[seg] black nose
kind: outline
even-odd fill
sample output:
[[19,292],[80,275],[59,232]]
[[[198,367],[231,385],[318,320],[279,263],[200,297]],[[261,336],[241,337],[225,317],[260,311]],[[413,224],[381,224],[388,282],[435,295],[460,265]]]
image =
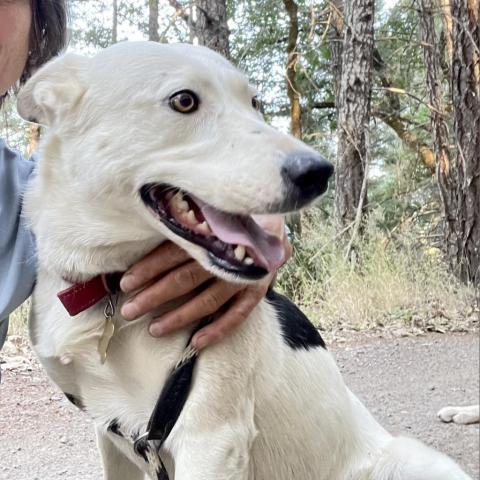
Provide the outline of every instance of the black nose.
[[328,182],[334,171],[333,165],[322,157],[322,156],[310,153],[297,152],[289,155],[284,161],[281,172],[285,185],[286,194],[284,202],[284,211],[295,210],[304,206],[327,190]]

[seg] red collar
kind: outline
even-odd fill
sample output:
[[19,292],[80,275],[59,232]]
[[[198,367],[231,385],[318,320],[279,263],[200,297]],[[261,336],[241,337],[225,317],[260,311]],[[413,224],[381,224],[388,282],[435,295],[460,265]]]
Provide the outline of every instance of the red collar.
[[100,301],[109,294],[114,294],[119,291],[119,283],[122,273],[117,273],[101,274],[85,282],[77,283],[73,284],[72,286],[57,293],[57,296],[70,315],[74,316],[82,312]]

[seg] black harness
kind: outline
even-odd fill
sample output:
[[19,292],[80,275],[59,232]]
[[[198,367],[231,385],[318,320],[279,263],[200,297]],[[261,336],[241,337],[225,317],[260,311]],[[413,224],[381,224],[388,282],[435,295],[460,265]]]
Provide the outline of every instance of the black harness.
[[154,442],[155,449],[157,452],[161,467],[161,471],[158,475],[158,480],[168,480],[169,476],[159,455],[159,450],[165,442],[177,422],[186,402],[191,388],[194,368],[198,357],[198,350],[191,346],[191,341],[195,333],[213,320],[209,318],[199,323],[192,332],[185,349],[181,358],[171,371],[162,389],[153,411],[148,422],[146,432],[136,439],[134,443],[134,449],[137,454],[142,456],[149,442]]

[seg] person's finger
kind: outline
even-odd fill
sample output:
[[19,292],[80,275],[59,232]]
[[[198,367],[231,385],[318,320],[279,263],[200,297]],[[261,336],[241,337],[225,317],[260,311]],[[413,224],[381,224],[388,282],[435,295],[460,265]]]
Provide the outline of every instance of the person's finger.
[[185,304],[170,312],[160,317],[153,319],[150,325],[150,334],[156,337],[174,332],[202,319],[216,312],[237,293],[246,287],[238,284],[228,283],[222,280],[216,280],[213,284]]
[[190,258],[186,251],[182,249],[173,243],[168,241],[163,243],[131,267],[123,276],[120,282],[120,287],[124,293],[128,293],[138,289],[158,276],[170,270],[176,266],[183,264]]
[[171,271],[163,277],[134,296],[123,305],[121,312],[125,319],[132,320],[146,313],[151,311],[165,303],[192,291],[214,275],[203,269],[197,261],[191,261]]
[[228,335],[243,322],[244,322],[253,310],[264,297],[268,288],[268,283],[262,282],[262,284],[249,287],[237,294],[234,301],[227,311],[214,321],[197,332],[192,339],[192,343],[196,348],[201,349],[214,343],[218,342]]

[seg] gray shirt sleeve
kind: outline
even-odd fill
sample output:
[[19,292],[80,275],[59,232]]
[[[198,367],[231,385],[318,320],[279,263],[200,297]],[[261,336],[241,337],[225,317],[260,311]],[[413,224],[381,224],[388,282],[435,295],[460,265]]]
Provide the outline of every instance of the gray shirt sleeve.
[[29,177],[33,170],[34,164],[33,160],[25,160],[19,153],[8,148],[4,141],[0,138],[0,348],[2,347],[6,336],[8,321],[8,315],[28,297],[32,291],[35,279],[36,265],[35,244],[33,235],[26,225],[21,215],[22,211],[22,197]]

